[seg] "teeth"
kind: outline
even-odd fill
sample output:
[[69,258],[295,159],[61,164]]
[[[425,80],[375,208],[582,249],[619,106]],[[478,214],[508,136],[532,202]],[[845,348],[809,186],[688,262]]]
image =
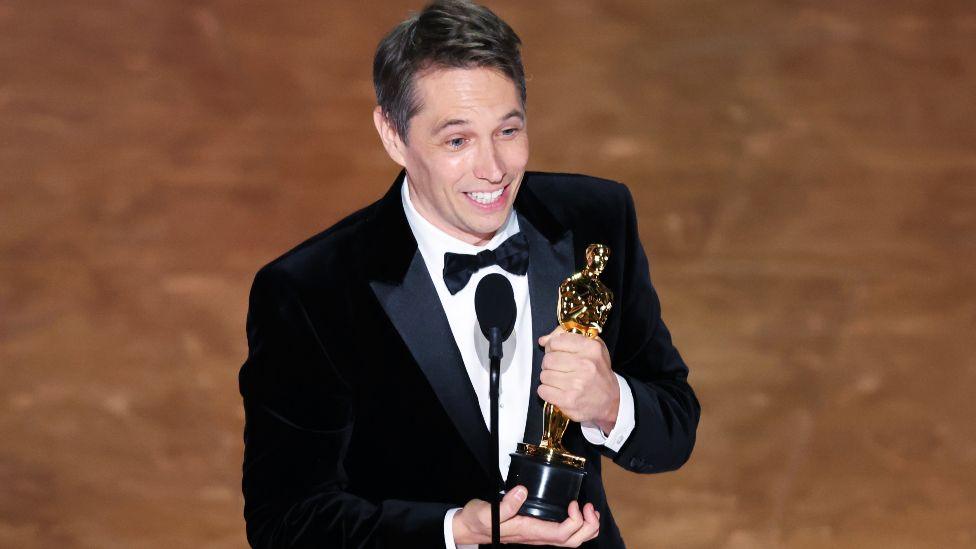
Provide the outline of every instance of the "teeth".
[[487,205],[496,202],[505,189],[500,189],[493,192],[472,192],[466,193],[471,199],[481,204]]

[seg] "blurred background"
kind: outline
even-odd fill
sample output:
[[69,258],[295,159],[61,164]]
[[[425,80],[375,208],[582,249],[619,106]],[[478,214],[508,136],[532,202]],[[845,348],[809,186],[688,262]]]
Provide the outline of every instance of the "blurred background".
[[[636,198],[641,232],[666,317],[704,407],[698,445],[690,462],[678,472],[646,477],[608,468],[610,501],[626,539],[634,548],[976,548],[976,55],[976,10],[971,0],[507,1],[487,2],[521,34],[529,83],[530,169],[590,173],[627,182]],[[0,547],[237,548],[246,546],[239,491],[243,417],[235,375],[246,353],[244,325],[249,284],[260,265],[384,193],[398,171],[382,150],[372,125],[371,60],[378,39],[423,1],[0,0]]]

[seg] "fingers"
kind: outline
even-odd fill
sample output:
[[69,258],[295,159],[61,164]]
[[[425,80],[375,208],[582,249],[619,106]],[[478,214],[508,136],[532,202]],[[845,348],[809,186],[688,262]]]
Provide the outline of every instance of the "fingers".
[[594,374],[589,374],[586,370],[590,367],[587,361],[578,362],[578,371],[566,372],[554,369],[543,369],[540,375],[540,383],[537,389],[538,396],[547,402],[556,405],[574,421],[578,421],[580,417],[587,416],[595,395],[599,395],[601,385]]
[[551,333],[539,338],[539,344],[545,347],[546,352],[559,351],[574,353],[597,353],[603,344],[599,338],[590,338],[583,335],[569,332],[558,326]]
[[554,370],[558,372],[571,372],[576,371],[579,367],[580,358],[579,356],[561,351],[552,351],[545,354],[542,358],[542,370]]
[[540,337],[538,341],[538,345],[545,347],[549,339],[553,336],[557,334],[565,332],[565,331],[562,327],[557,325],[549,334]]
[[553,370],[567,372],[578,372],[585,375],[595,374],[597,370],[595,357],[584,355],[570,353],[563,351],[552,351],[546,353],[543,358],[542,367],[543,370]]
[[565,353],[572,356],[589,358],[591,360],[609,359],[609,353],[603,340],[598,337],[593,338],[568,332],[559,327],[554,332],[539,338],[539,345],[545,346],[546,357],[559,353]]
[[590,421],[593,414],[587,412],[589,403],[580,401],[580,391],[576,390],[564,390],[548,385],[540,384],[537,389],[537,395],[543,400],[555,406],[571,420],[577,422]]
[[581,512],[577,501],[572,501],[569,506],[568,511],[568,518],[560,524],[558,536],[556,540],[559,546],[572,547],[569,543],[573,538],[585,524],[584,518]]
[[599,533],[600,525],[599,516],[592,504],[588,503],[584,506],[582,515],[583,523],[579,529],[569,537],[565,544],[566,547],[577,547],[586,541],[595,538]]
[[520,516],[502,524],[502,543],[519,543],[531,545],[550,545],[563,546],[579,529],[585,523],[575,501],[570,504],[570,516],[561,523],[549,522],[534,518]]
[[562,390],[581,390],[585,387],[585,383],[581,377],[570,372],[555,370],[543,369],[540,375],[540,380],[542,384]]
[[[595,518],[598,523],[600,519],[600,513],[594,508],[596,507],[591,504],[589,504],[590,507],[593,511],[593,515]],[[586,509],[584,506],[584,518],[586,515]]]
[[537,394],[541,399],[562,409],[562,405],[565,405],[568,399],[566,397],[566,391],[551,386],[540,384],[537,390]]
[[500,502],[499,507],[499,521],[503,522],[510,519],[515,516],[521,507],[527,496],[527,489],[522,486],[516,486],[506,493]]
[[490,540],[490,506],[487,502],[473,498],[458,512],[453,516],[452,528],[455,544],[475,544]]
[[575,501],[571,501],[568,507],[568,519],[563,522],[567,522],[571,520],[575,523],[583,523],[583,517],[581,512],[579,506],[578,502],[574,500]]
[[577,547],[584,542],[597,536],[599,532],[599,515],[591,504],[587,504],[581,512],[578,502],[573,501],[568,508],[568,518],[560,523],[549,522],[534,518],[521,516],[517,516],[501,523],[501,537],[503,543],[518,543],[530,545],[552,545],[566,547]]
[[571,352],[577,352],[581,344],[589,339],[582,335],[569,332],[558,325],[553,331],[546,335],[539,338],[538,343],[545,348],[548,353],[557,350]]

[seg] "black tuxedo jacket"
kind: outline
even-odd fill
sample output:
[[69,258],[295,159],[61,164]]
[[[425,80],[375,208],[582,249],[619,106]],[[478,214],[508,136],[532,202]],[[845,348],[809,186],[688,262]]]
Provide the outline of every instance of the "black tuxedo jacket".
[[[403,172],[383,198],[295,248],[258,271],[251,290],[247,326],[249,354],[238,376],[246,415],[243,481],[247,535],[252,547],[345,547],[442,548],[444,513],[474,498],[490,500],[499,474],[491,469],[489,434],[441,305],[404,214],[400,194]],[[583,253],[588,243],[606,243],[612,252],[602,279],[615,296],[603,334],[615,370],[627,380],[635,399],[636,427],[619,453],[587,442],[574,422],[563,439],[567,449],[588,459],[580,502],[591,502],[601,514],[601,534],[584,547],[616,548],[624,545],[607,503],[601,476],[601,454],[630,471],[649,473],[676,469],[687,460],[693,448],[700,407],[686,379],[688,372],[665,327],[639,238],[632,198],[624,185],[581,175],[526,173],[514,206],[530,245],[529,284],[534,338],[550,332],[556,325],[557,288],[562,280],[585,265]],[[542,437],[542,405],[536,394],[543,350],[536,347],[525,440],[536,444]]]

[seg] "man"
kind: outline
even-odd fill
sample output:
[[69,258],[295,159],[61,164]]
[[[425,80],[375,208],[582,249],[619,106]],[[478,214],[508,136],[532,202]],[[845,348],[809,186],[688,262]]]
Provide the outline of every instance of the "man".
[[[565,522],[556,523],[515,515],[527,492],[521,486],[507,492],[501,505],[503,543],[577,547],[624,547],[607,503],[601,477],[601,454],[630,471],[649,473],[680,468],[692,451],[700,407],[687,381],[687,370],[665,327],[638,235],[632,199],[623,185],[590,177],[526,172],[528,142],[524,76],[516,33],[486,8],[458,0],[436,2],[398,26],[379,44],[373,68],[377,97],[374,122],[385,149],[403,170],[385,196],[260,269],[252,288],[248,321],[249,355],[239,374],[246,415],[243,489],[248,538],[254,547],[459,547],[490,542],[489,502],[518,441],[539,442],[542,430],[542,399],[557,405],[574,421],[563,440],[567,449],[586,458],[586,478]],[[501,385],[499,471],[490,466],[485,346],[474,317],[473,292],[480,278],[495,271],[511,279],[517,306],[516,328],[506,345]],[[613,253],[601,278],[616,297],[601,338],[590,339],[556,329],[555,307],[559,283],[584,264],[583,252],[590,243],[606,244]],[[466,271],[444,266],[486,250]]]

